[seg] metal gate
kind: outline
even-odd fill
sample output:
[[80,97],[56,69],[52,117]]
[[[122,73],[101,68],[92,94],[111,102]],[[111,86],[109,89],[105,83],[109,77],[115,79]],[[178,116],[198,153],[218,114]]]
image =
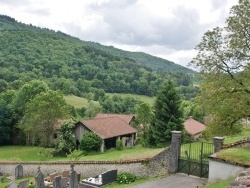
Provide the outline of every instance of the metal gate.
[[209,166],[208,159],[209,155],[213,154],[214,152],[214,145],[213,143],[199,142],[192,142],[194,143],[183,144],[181,145],[180,158],[179,157],[178,171],[190,175],[198,176],[199,177],[208,178]]

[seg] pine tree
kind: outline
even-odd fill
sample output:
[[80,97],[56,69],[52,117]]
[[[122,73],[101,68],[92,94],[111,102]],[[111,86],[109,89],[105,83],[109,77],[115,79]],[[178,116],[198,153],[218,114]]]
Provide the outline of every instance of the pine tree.
[[154,117],[150,126],[150,129],[147,136],[148,138],[148,143],[150,146],[163,147],[170,143],[172,134],[171,132],[174,130],[181,131],[183,130],[182,117],[182,113],[180,109],[181,99],[180,101],[180,96],[177,91],[176,91],[172,82],[168,81],[160,91],[156,98],[156,101],[154,107]]

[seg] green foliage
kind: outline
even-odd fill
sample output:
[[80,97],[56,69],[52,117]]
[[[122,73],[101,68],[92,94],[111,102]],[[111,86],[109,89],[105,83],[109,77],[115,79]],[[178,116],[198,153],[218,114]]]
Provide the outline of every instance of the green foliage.
[[[60,90],[65,94],[72,94],[80,96],[84,93],[89,93],[89,88],[103,89],[105,92],[132,93],[142,94],[150,96],[157,94],[155,88],[171,73],[176,73],[170,76],[176,77],[179,83],[187,85],[189,76],[195,73],[194,71],[166,60],[143,53],[128,52],[91,42],[82,41],[68,35],[50,30],[23,24],[12,18],[6,22],[6,16],[0,16],[0,22],[1,26],[0,33],[1,52],[0,57],[0,67],[1,65],[0,78],[4,81],[0,82],[1,88],[5,89],[8,82],[7,88],[18,89],[24,83],[34,79],[46,81],[50,88],[54,90]],[[168,72],[169,73],[160,75],[154,71]]]
[[173,83],[169,80],[161,90],[160,90],[158,95],[157,95],[155,104],[154,109],[154,114],[151,125],[150,126],[147,135],[148,146],[149,145],[156,147],[164,147],[169,143],[171,142],[172,132],[172,131],[176,130],[177,131],[182,131],[183,129],[182,118],[182,113],[180,109],[180,103],[181,103],[179,94],[177,92],[174,87]]
[[239,120],[250,116],[250,107],[249,109],[250,99],[249,95],[250,91],[249,85],[250,76],[249,55],[250,51],[249,44],[249,33],[250,27],[249,22],[250,16],[249,12],[250,0],[240,0],[237,5],[233,6],[231,9],[230,14],[226,22],[226,26],[222,28],[218,27],[208,31],[204,34],[201,41],[197,46],[198,53],[196,57],[192,60],[191,64],[199,69],[201,75],[204,80],[200,86],[201,88],[199,96],[199,102],[207,114],[211,116],[210,129],[214,129],[210,134],[218,134],[216,136],[224,134],[229,134],[237,130]]
[[26,187],[29,188],[35,188],[35,185],[34,184],[30,184]]
[[3,183],[9,182],[8,178],[6,176],[2,176],[0,179],[0,182]]
[[16,95],[16,91],[12,90],[7,90],[6,92],[2,92],[0,95],[0,145],[9,144],[13,142],[11,139],[15,133],[15,124],[18,120],[17,116],[15,112],[15,108],[13,106],[13,100],[14,100]]
[[116,142],[116,149],[119,150],[123,150],[124,146],[123,148],[123,143],[121,139],[117,139]]
[[[43,146],[48,146],[50,143],[50,138],[52,131],[53,133],[54,126],[58,119],[66,118],[69,113],[69,108],[64,100],[62,95],[58,92],[49,90],[49,91],[38,94],[34,99],[27,103],[25,110],[25,114],[21,123],[19,127],[26,133],[27,139],[27,143],[34,144],[35,140],[39,138]],[[40,133],[43,132],[43,134]]]
[[61,126],[61,128],[58,134],[58,144],[57,149],[66,153],[70,153],[74,150],[76,146],[76,141],[74,133],[73,135],[74,122],[72,121],[65,121]]
[[135,113],[135,107],[136,105],[141,103],[141,101],[132,97],[128,96],[124,96],[124,97],[117,95],[113,95],[112,97],[108,96],[105,97],[105,99],[101,100],[100,103],[103,107],[103,112],[108,113],[116,113],[120,114],[125,113],[129,114]]
[[44,161],[48,161],[52,156],[51,151],[47,150],[49,149],[44,148],[37,153],[37,154],[39,158],[39,160]]
[[93,100],[89,101],[88,107],[87,108],[84,114],[85,114],[85,116],[91,119],[91,118],[95,117],[98,113],[102,112],[102,107],[98,101],[91,101]]
[[180,108],[183,113],[183,118],[186,119],[191,116],[196,120],[200,122],[201,122],[205,121],[203,120],[204,116],[205,116],[204,111],[199,104],[195,103],[197,102],[183,100],[181,103],[181,104]]
[[[215,136],[222,136],[220,137],[229,136],[233,136],[238,134],[242,132],[242,128],[243,126],[241,122],[239,122],[239,121],[232,124],[224,123],[224,121],[219,121],[216,116],[216,119],[215,119],[207,124],[207,127],[203,134],[203,137],[208,140],[208,139],[212,139]],[[219,126],[219,123],[221,122],[223,126]]]
[[94,151],[100,151],[100,148],[102,143],[102,139],[94,133],[92,132],[86,131],[83,135],[83,137],[80,143],[80,149],[83,151],[89,152]]
[[66,158],[70,158],[68,159],[76,161],[80,159],[80,158],[83,154],[83,152],[79,150],[75,150],[66,156],[68,157]]
[[131,173],[127,172],[122,172],[124,173],[118,173],[117,178],[117,182],[120,184],[129,184],[135,181],[136,180],[136,176]]

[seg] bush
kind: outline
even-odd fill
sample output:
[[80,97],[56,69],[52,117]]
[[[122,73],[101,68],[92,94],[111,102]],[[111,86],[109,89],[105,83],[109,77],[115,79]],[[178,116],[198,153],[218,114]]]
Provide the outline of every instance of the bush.
[[100,151],[100,148],[102,143],[102,139],[94,133],[92,132],[86,131],[84,134],[82,139],[80,143],[80,149],[83,151],[87,152],[96,151]]
[[116,142],[116,149],[118,150],[122,150],[123,148],[123,143],[121,139],[117,139]]
[[4,176],[0,178],[0,182],[3,183],[9,182],[9,179],[6,177]]
[[42,161],[46,161],[53,156],[50,151],[44,148],[42,150],[37,153],[39,154],[37,154],[40,160]]
[[35,185],[33,184],[31,184],[26,187],[28,188],[35,188]]
[[67,155],[67,159],[68,158],[71,160],[79,160],[81,156],[82,154],[83,156],[83,152],[79,150],[74,150],[73,152]]
[[119,173],[117,176],[117,182],[120,184],[130,184],[130,183],[135,181],[136,180],[136,176],[130,173],[126,172],[122,173]]

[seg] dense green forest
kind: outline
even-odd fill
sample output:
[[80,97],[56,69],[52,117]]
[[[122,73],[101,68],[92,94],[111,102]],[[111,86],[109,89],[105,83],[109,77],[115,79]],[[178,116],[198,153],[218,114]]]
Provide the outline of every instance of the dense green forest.
[[92,42],[81,41],[81,40],[62,33],[17,22],[15,19],[2,15],[0,18],[0,64],[1,68],[0,73],[0,91],[4,91],[7,89],[17,89],[30,80],[37,79],[45,81],[52,90],[60,90],[65,94],[73,94],[79,96],[84,96],[88,93],[94,93],[100,90],[111,93],[132,93],[150,96],[155,96],[159,87],[168,78],[173,78],[176,82],[177,86],[183,86],[186,88],[180,87],[180,92],[187,93],[186,98],[192,97],[196,92],[197,88],[195,89],[188,87],[192,82],[195,72],[189,69],[165,60],[143,53],[129,52],[105,46]]

